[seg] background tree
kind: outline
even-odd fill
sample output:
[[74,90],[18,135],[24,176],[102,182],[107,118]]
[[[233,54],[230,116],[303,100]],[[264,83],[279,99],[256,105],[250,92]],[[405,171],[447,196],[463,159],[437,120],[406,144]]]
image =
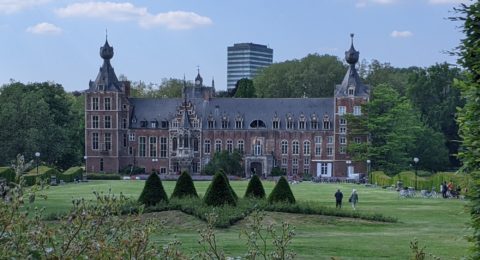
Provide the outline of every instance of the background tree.
[[364,83],[369,85],[374,88],[381,84],[387,84],[397,91],[400,95],[405,96],[406,90],[411,74],[415,72],[418,68],[417,67],[403,68],[396,68],[392,66],[388,63],[382,63],[377,60],[373,60],[369,63],[365,64],[361,64],[363,68],[362,70],[367,70],[360,73],[365,74]]
[[213,157],[209,162],[204,168],[204,173],[208,175],[212,175],[219,171],[223,172],[227,175],[243,176],[244,172],[242,165],[242,157],[241,153],[235,150],[231,153],[225,150],[218,153],[215,153]]
[[274,64],[262,70],[253,80],[257,97],[271,98],[274,97],[329,97],[333,96],[334,89],[336,84],[340,84],[346,70],[345,66],[336,56],[311,54],[299,60],[292,60]]
[[184,85],[189,86],[193,86],[193,83],[189,81],[184,82],[184,80],[182,79],[168,78],[170,79],[162,79],[162,82],[160,84],[152,83],[146,83],[142,81],[137,81],[131,82],[131,97],[146,98],[178,98],[182,97],[182,93]]
[[253,81],[247,78],[243,78],[239,80],[238,80],[235,87],[235,93],[234,97],[239,98],[252,98],[256,97],[255,92],[255,88],[253,84]]
[[480,22],[480,1],[473,1],[468,4],[462,4],[455,10],[459,16],[450,19],[462,22],[462,30],[465,35],[458,48],[459,63],[468,71],[468,77],[458,83],[462,91],[462,96],[465,100],[465,105],[459,112],[458,118],[459,128],[459,134],[463,139],[461,151],[459,155],[463,163],[463,169],[472,175],[474,186],[470,191],[471,206],[470,211],[472,218],[472,225],[474,229],[472,240],[474,244],[474,252],[473,259],[480,259],[480,160],[478,159],[480,154],[480,122],[479,118],[480,112],[480,43],[478,40],[480,36],[479,26]]

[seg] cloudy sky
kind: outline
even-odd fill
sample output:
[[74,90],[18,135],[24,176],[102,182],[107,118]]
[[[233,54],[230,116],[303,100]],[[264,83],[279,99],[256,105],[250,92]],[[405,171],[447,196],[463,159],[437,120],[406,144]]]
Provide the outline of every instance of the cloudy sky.
[[342,57],[344,52],[349,46],[349,33],[355,33],[355,44],[360,53],[362,59],[388,62],[397,67],[420,66],[429,66],[439,62],[455,63],[456,58],[444,53],[456,47],[462,37],[457,24],[446,19],[454,14],[452,8],[467,0],[246,0],[239,1],[201,0],[78,1],[62,0],[0,0],[0,84],[8,83],[12,79],[23,82],[44,81],[54,81],[61,84],[69,91],[86,89],[90,80],[95,78],[102,61],[99,55],[99,47],[104,44],[107,29],[109,43],[115,48],[115,54],[112,63],[118,76],[122,74],[135,81],[161,82],[162,78],[186,78],[193,81],[198,65],[205,82],[210,82],[214,77],[217,89],[226,89],[227,47],[239,42],[252,42],[267,45],[274,49],[274,61],[279,62],[291,59],[299,59],[310,53],[330,54]]

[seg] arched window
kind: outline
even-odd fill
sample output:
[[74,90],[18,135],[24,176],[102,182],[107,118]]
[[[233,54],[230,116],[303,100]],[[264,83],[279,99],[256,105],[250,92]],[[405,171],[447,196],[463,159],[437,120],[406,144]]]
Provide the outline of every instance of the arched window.
[[177,150],[177,139],[178,138],[174,137],[172,139],[172,150],[175,151]]
[[281,151],[282,155],[287,155],[288,153],[288,141],[286,140],[282,140],[281,143]]
[[250,128],[266,128],[266,127],[265,123],[261,120],[253,120],[250,124]]
[[292,142],[292,154],[295,155],[299,155],[299,142],[295,140],[295,141]]
[[310,141],[304,141],[303,146],[303,153],[305,156],[309,156],[311,152],[310,152],[311,150],[310,145]]

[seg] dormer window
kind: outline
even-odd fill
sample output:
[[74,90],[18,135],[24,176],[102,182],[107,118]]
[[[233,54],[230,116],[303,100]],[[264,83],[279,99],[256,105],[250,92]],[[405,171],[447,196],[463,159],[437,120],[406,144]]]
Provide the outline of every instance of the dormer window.
[[323,120],[323,129],[325,130],[329,130],[330,128],[330,122],[329,117],[328,115],[324,115]]
[[280,120],[277,115],[276,112],[272,121],[272,128],[275,129],[279,129],[280,127]]
[[306,120],[304,116],[305,115],[301,115],[299,121],[299,129],[305,129],[306,127]]
[[172,126],[175,128],[179,127],[178,126],[178,120],[177,119],[173,119],[172,122]]
[[140,122],[140,126],[143,128],[146,128],[148,124],[148,121],[144,120]]
[[228,119],[225,115],[223,118],[222,116],[222,129],[227,129],[228,127]]
[[294,121],[293,117],[289,114],[286,119],[287,120],[286,124],[287,122],[287,129],[293,129],[294,127]]
[[168,121],[162,121],[161,124],[161,128],[168,128]]
[[318,127],[318,118],[316,114],[314,113],[311,118],[311,129],[317,129]]
[[158,122],[156,121],[151,121],[151,128],[157,128],[158,124]]
[[265,123],[261,120],[254,120],[250,123],[250,127],[253,128],[266,128],[266,127]]
[[243,118],[237,117],[235,123],[235,128],[238,129],[242,129],[243,127]]
[[348,94],[349,96],[353,96],[355,91],[354,87],[350,87],[348,90]]
[[208,122],[208,127],[209,129],[213,129],[215,124],[215,121],[213,119],[209,119]]
[[104,90],[104,86],[105,85],[101,84],[96,85],[98,86],[98,90],[100,91],[104,91],[105,89]]

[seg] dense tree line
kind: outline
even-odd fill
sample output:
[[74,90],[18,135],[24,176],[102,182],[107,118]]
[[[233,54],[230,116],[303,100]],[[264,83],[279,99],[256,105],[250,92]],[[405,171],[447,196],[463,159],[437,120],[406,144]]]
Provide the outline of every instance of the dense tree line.
[[13,81],[0,88],[0,141],[2,148],[0,155],[0,165],[9,165],[15,159],[17,154],[24,154],[27,160],[34,159],[35,152],[40,152],[40,161],[65,169],[71,166],[80,164],[84,153],[83,98],[65,92],[61,85],[49,82],[25,84]]

